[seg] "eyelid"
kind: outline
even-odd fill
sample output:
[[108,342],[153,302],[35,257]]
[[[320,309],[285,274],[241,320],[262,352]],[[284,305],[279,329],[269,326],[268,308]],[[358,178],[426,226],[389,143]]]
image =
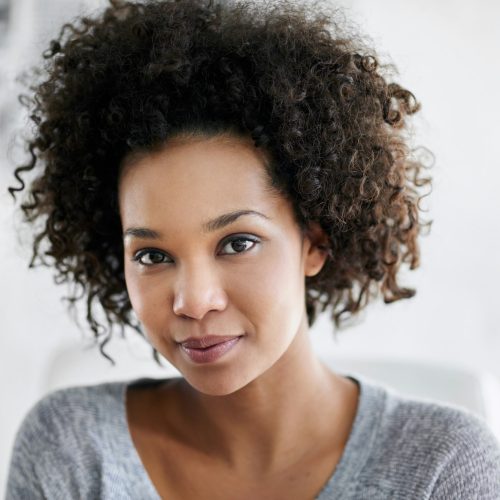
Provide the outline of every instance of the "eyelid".
[[260,243],[260,239],[255,235],[238,233],[239,234],[234,234],[227,237],[223,239],[220,246],[223,247],[232,242],[232,241],[245,240],[253,242],[254,244],[252,247],[242,252],[237,252],[234,254],[226,254],[229,255],[234,255],[246,253],[256,246],[254,245]]
[[[144,255],[148,253],[159,253],[165,255],[163,256],[167,256],[164,252],[156,248],[144,248],[132,254],[131,261],[133,262],[137,262],[140,266],[147,267],[151,267],[157,264],[143,264],[140,262],[140,258]],[[164,265],[165,262],[160,263]]]

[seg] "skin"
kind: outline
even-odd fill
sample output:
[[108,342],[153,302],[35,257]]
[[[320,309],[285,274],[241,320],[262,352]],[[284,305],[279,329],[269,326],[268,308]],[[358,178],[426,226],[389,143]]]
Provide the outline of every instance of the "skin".
[[[311,347],[305,305],[305,277],[318,274],[327,259],[326,252],[320,247],[328,241],[318,224],[312,223],[304,236],[295,220],[291,203],[271,188],[264,167],[267,157],[249,139],[227,135],[208,138],[182,136],[172,139],[159,150],[130,157],[124,162],[119,183],[119,208],[124,233],[133,228],[146,228],[159,234],[153,238],[135,233],[124,236],[125,276],[131,303],[149,341],[184,377],[169,381],[135,400],[136,420],[160,437],[173,427],[184,449],[209,452],[211,460],[240,479],[259,477],[260,484],[270,486],[272,478],[305,464],[322,463],[324,480],[329,477],[346,443],[355,414],[358,391],[355,383],[332,372],[317,358]],[[194,364],[176,342],[204,334],[243,335],[235,347],[214,363]],[[255,210],[266,216],[242,215],[228,225],[211,232],[202,232],[205,221],[239,210]],[[231,244],[227,239],[231,235],[256,237],[257,243],[245,240]],[[142,264],[133,258],[143,249],[154,249],[153,253],[142,253]]]

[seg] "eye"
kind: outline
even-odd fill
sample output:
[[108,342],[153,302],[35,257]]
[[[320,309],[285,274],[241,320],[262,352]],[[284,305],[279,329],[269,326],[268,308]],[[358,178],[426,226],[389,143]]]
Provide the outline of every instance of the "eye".
[[234,237],[225,241],[223,248],[228,248],[232,249],[223,253],[231,255],[237,254],[239,253],[243,253],[249,250],[255,246],[259,241],[255,238],[251,238],[247,236],[237,236],[239,237]]
[[165,254],[156,250],[152,249],[144,249],[133,256],[132,260],[144,266],[151,266],[157,264],[161,264],[167,262]]

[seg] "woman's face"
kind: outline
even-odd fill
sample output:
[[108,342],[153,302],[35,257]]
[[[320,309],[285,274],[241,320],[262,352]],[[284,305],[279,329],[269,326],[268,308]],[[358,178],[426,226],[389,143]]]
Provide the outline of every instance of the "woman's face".
[[[303,237],[294,218],[291,204],[282,196],[270,189],[264,166],[265,159],[249,140],[232,137],[173,139],[160,151],[141,156],[124,164],[119,184],[120,213],[124,235],[125,275],[131,304],[151,344],[178,369],[191,386],[206,394],[221,395],[232,393],[262,375],[285,353],[296,335],[308,331],[305,307],[305,276],[318,273],[325,261],[325,253],[311,244],[312,236]],[[208,335],[239,337],[230,349],[214,361],[201,363],[193,360],[180,343],[191,337],[202,337]]]

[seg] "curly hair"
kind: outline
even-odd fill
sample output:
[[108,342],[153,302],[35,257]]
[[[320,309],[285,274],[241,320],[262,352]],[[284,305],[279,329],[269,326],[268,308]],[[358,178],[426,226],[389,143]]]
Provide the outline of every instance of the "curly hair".
[[[328,259],[318,276],[306,277],[306,308],[309,327],[328,306],[337,329],[382,292],[385,304],[413,296],[416,290],[399,286],[397,279],[402,262],[414,270],[419,264],[418,236],[427,224],[420,219],[422,189],[432,181],[421,173],[427,166],[409,145],[408,117],[421,108],[412,93],[390,79],[394,67],[380,64],[378,56],[332,7],[279,0],[269,3],[247,1],[177,0],[134,2],[113,0],[95,17],[81,16],[64,25],[43,55],[46,61],[37,80],[29,82],[30,95],[20,95],[34,125],[32,137],[25,139],[29,160],[14,170],[19,186],[8,188],[13,197],[27,186],[20,174],[32,172],[34,176],[21,206],[26,222],[42,223],[34,233],[31,264],[55,267],[55,282],[75,285],[68,298],[71,307],[85,296],[86,318],[103,355],[114,362],[103,350],[115,327],[131,327],[143,335],[141,326],[134,317],[124,278],[122,231],[118,208],[117,184],[121,163],[127,154],[155,149],[181,130],[211,135],[227,132],[252,136],[255,145],[270,153],[272,161],[268,168],[272,185],[291,200],[301,229],[313,220],[319,223],[329,238]],[[157,351],[153,348],[153,358],[159,363]]]

